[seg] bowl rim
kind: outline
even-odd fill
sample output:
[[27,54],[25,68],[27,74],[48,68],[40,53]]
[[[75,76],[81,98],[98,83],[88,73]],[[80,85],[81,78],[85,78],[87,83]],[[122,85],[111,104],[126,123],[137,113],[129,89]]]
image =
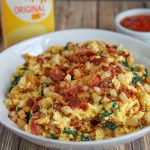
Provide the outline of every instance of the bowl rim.
[[[120,24],[120,21],[124,18],[131,16],[141,15],[144,14],[149,14],[150,16],[150,9],[146,8],[134,8],[136,9],[131,9],[124,11],[123,11],[116,15],[114,20],[115,26],[119,28],[120,30],[129,34],[132,34],[138,36],[146,35],[144,36],[150,35],[150,31],[148,32],[144,32],[131,30],[127,28],[126,28]],[[135,12],[136,12],[138,13],[136,14],[131,14]]]
[[[105,139],[101,140],[85,141],[64,141],[52,139],[46,138],[29,133],[22,130],[17,127],[8,124],[1,118],[0,117],[0,122],[3,126],[7,127],[7,129],[11,130],[11,131],[21,137],[31,138],[34,139],[39,140],[44,142],[48,142],[52,144],[56,144],[70,146],[84,146],[85,144],[88,145],[92,146],[95,145],[106,144],[110,143],[109,144],[117,142],[121,142],[130,138],[137,136],[141,133],[142,137],[145,134],[150,132],[150,126],[147,126],[137,131],[126,134],[113,138]],[[1,54],[8,53],[12,50],[11,49],[16,47],[17,46],[24,44],[24,43],[36,40],[47,37],[47,36],[58,33],[64,32],[77,31],[75,32],[81,31],[81,30],[85,32],[88,31],[98,31],[110,33],[122,36],[123,37],[129,38],[137,42],[141,43],[147,47],[150,47],[149,44],[146,43],[140,40],[130,36],[119,33],[112,31],[105,30],[101,29],[83,28],[78,28],[76,29],[69,29],[58,31],[57,31],[50,33],[42,35],[32,38],[25,40],[14,45],[8,48],[4,51],[3,50],[0,54],[1,57]]]

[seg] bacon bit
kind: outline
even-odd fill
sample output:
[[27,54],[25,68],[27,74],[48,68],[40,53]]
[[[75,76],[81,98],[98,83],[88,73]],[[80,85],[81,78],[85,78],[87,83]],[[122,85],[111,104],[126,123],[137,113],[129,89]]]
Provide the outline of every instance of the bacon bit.
[[68,59],[70,62],[77,63],[81,63],[79,64],[84,63],[88,60],[90,60],[91,57],[95,55],[97,55],[92,49],[83,47],[81,48],[80,48],[78,52],[75,54],[68,57]]
[[101,88],[105,88],[103,89],[108,88],[112,86],[112,78],[114,77],[109,77],[99,83],[99,87]]
[[64,79],[65,75],[65,73],[61,70],[59,66],[56,65],[54,68],[54,69],[51,70],[50,68],[45,68],[45,72],[44,70],[46,76],[53,78],[51,79],[55,81],[60,81]]
[[112,49],[108,49],[108,52],[113,55],[116,56],[117,55],[117,51],[111,48]]
[[73,75],[74,69],[79,68],[83,66],[83,64],[77,63],[79,64],[75,64],[69,69],[68,69],[66,73],[72,75]]
[[31,109],[32,108],[28,106],[24,106],[23,109],[25,112],[29,112]]
[[83,47],[81,48],[80,48],[77,54],[77,55],[82,56],[86,55],[87,56],[89,57],[97,54],[90,48]]
[[125,58],[125,59],[131,55],[129,53],[125,54],[127,53],[123,51],[120,51],[119,54]]
[[114,66],[111,70],[112,76],[116,76],[120,74],[121,72],[122,74],[121,68],[118,66],[117,65],[115,69]]
[[56,134],[60,134],[61,130],[59,128],[55,127],[54,130],[56,133]]
[[32,107],[34,103],[35,102],[31,99],[28,100],[26,105],[30,107]]
[[74,99],[70,99],[68,105],[73,108],[75,108],[75,107],[83,109],[84,111],[88,110],[88,106],[87,102],[83,99],[73,98]]
[[141,106],[139,107],[139,111],[143,111],[144,113],[145,109],[145,108]]
[[110,67],[108,66],[104,66],[103,64],[102,69],[102,70],[106,72],[110,70]]
[[42,99],[44,98],[41,96],[38,97],[34,100],[37,101],[37,102],[41,100]]
[[76,85],[72,87],[69,86],[65,88],[67,89],[64,89],[63,94],[66,100],[73,99],[71,98],[76,98],[78,93],[83,91],[83,87],[80,85]]
[[32,111],[35,112],[37,112],[40,108],[40,107],[37,101],[36,101],[32,107]]
[[121,87],[119,90],[119,95],[122,91],[123,92],[127,95],[128,98],[133,97],[135,96],[135,92],[131,90],[124,88],[126,87]]
[[28,66],[28,62],[27,62],[22,65],[26,67]]
[[88,108],[88,104],[89,103],[85,102],[80,104],[80,108],[85,111],[87,111],[89,107]]
[[144,116],[139,120],[142,125],[146,125],[147,123],[146,119],[144,117]]
[[91,77],[93,78],[89,81],[88,85],[92,87],[98,86],[100,82],[100,77],[99,79],[98,75],[95,74]]
[[16,106],[10,106],[9,108],[9,112],[10,110],[11,112],[16,110]]
[[43,131],[42,127],[41,126],[41,125],[36,124],[32,122],[31,122],[29,126],[31,133],[37,135],[42,135]]
[[41,64],[45,63],[44,62],[44,58],[41,56],[37,56],[36,59],[37,62]]
[[63,99],[57,99],[60,103],[61,104],[66,106],[67,105],[67,101],[66,103]]
[[82,121],[78,119],[71,119],[71,124],[69,125],[73,126],[78,127],[82,126]]

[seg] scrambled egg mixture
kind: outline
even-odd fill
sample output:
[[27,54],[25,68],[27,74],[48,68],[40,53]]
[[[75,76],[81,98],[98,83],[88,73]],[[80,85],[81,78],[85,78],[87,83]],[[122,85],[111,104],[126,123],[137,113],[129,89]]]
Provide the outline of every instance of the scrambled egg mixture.
[[21,66],[17,67],[17,73],[12,76],[11,81],[11,86],[5,100],[5,103],[10,112],[9,117],[23,130],[30,133],[48,138],[57,139],[67,141],[86,141],[103,139],[115,137],[136,131],[146,126],[150,125],[150,78],[148,75],[147,69],[143,66],[135,63],[131,54],[121,46],[114,45],[99,41],[93,41],[91,42],[77,44],[69,43],[64,47],[54,46],[50,48],[41,55],[34,57],[27,54],[24,55],[25,63]]

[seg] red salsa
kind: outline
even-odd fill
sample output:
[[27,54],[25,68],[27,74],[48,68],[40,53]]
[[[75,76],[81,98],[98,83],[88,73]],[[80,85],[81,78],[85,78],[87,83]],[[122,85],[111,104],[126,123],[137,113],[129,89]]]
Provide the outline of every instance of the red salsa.
[[146,14],[144,15],[139,15],[126,17],[120,21],[120,24],[126,28],[132,30],[142,32],[150,32],[150,15],[146,15]]

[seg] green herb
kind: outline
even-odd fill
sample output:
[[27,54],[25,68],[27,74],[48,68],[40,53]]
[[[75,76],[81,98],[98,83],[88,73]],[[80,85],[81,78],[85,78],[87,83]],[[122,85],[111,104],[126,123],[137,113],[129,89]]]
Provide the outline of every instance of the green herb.
[[103,113],[98,117],[102,118],[110,116],[112,113],[113,112],[109,112],[106,110],[105,109],[104,113]]
[[17,85],[20,80],[21,77],[20,76],[16,76],[13,82],[11,83],[11,87],[9,88],[9,92]]
[[22,107],[17,106],[16,109],[17,113],[18,112],[23,109],[22,108]]
[[130,71],[139,72],[139,70],[140,70],[138,66],[136,66],[130,69],[132,70]]
[[111,106],[115,109],[119,109],[119,107],[118,103],[114,100],[113,102],[113,106]]
[[64,128],[63,133],[65,133],[69,135],[77,136],[78,134],[79,133],[75,130],[71,130],[71,129]]
[[26,112],[26,118],[28,124],[32,116],[32,111],[31,110],[28,112]]
[[132,82],[133,84],[137,84],[138,81],[140,81],[140,77],[139,79],[138,75],[137,75],[132,78]]
[[68,50],[68,48],[69,44],[73,44],[70,42],[69,42],[64,46],[64,50]]
[[49,84],[48,82],[44,82],[43,81],[42,86],[46,87],[50,85]]
[[99,103],[100,106],[102,104],[100,100]]
[[24,65],[21,69],[20,67],[20,70],[24,70],[25,71],[30,70],[26,67]]
[[128,68],[130,68],[130,67],[127,61],[123,61],[122,64],[124,66]]
[[86,135],[81,135],[81,141],[91,141],[91,137]]
[[146,67],[145,69],[145,73],[142,75],[145,77],[149,76],[148,75],[148,71]]
[[44,96],[44,92],[42,88],[39,93],[40,96]]
[[103,126],[108,128],[112,130],[113,131],[115,131],[118,126],[114,123],[109,121],[106,121],[103,125]]
[[58,137],[54,134],[50,134],[51,138],[54,139],[58,139]]
[[99,56],[104,57],[105,57],[105,56],[104,52],[100,51],[99,54]]

